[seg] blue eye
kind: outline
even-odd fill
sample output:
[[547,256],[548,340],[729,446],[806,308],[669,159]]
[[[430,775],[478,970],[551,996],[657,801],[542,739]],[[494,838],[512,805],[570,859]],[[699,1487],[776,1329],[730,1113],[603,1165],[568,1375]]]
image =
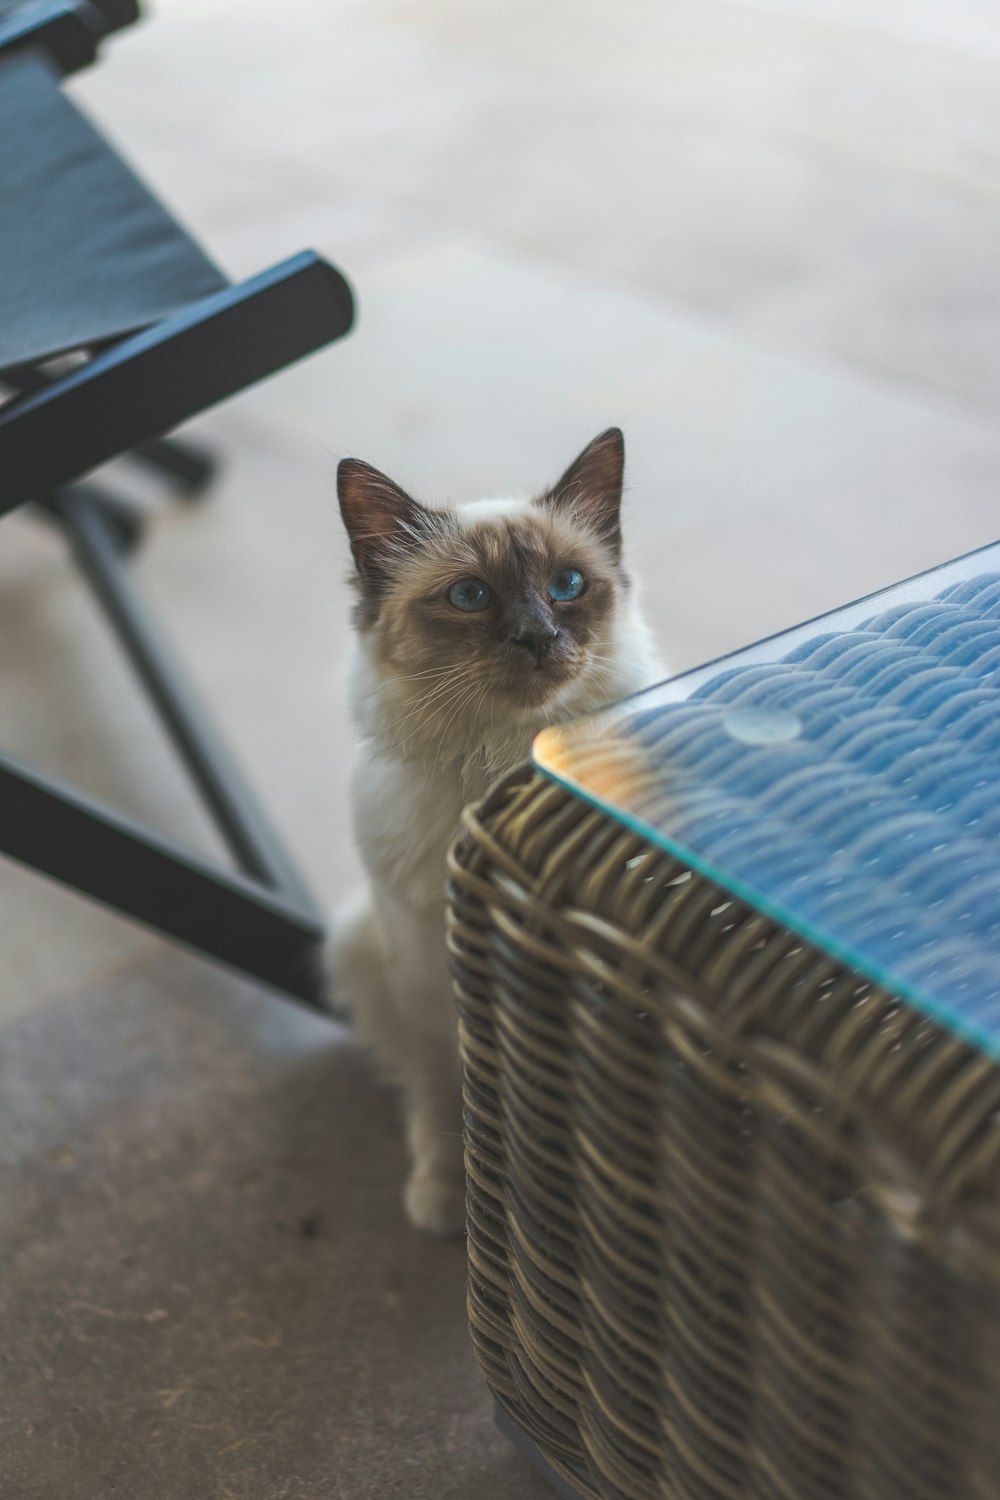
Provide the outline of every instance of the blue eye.
[[566,568],[557,573],[548,583],[548,593],[553,600],[559,602],[566,602],[578,598],[582,593],[585,587],[585,580],[577,569]]
[[482,580],[475,578],[465,578],[452,585],[447,596],[450,603],[458,609],[467,612],[480,612],[487,607],[491,599],[491,590]]

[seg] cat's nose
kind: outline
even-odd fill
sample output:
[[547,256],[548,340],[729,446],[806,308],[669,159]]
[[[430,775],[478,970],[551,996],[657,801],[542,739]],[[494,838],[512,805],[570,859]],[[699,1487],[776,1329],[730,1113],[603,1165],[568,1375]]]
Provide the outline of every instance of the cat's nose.
[[559,633],[556,628],[548,626],[521,632],[511,638],[514,644],[524,649],[533,656],[536,666],[539,666],[553,644]]

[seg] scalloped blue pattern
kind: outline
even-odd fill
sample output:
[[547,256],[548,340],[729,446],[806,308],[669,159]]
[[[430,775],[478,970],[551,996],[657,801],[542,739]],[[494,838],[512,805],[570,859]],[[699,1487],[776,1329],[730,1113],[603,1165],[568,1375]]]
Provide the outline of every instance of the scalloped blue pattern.
[[[983,570],[970,577],[965,560],[871,599],[871,614],[856,606],[542,737],[535,753],[539,767],[877,982],[887,986],[967,1039],[1000,1058],[1000,576]],[[619,795],[609,796],[607,767],[628,760]],[[979,568],[993,564],[998,548],[974,557]],[[559,736],[559,756],[549,754],[553,735]],[[594,776],[606,750],[605,775]]]

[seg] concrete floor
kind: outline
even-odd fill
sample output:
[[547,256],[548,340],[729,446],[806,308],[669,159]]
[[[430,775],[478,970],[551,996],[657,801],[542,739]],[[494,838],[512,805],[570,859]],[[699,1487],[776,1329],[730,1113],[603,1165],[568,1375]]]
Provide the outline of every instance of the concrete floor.
[[0,1492],[14,1500],[217,1497],[221,1500],[348,1500],[367,1495],[423,1500],[493,1500],[546,1493],[492,1426],[464,1331],[463,1247],[429,1241],[408,1228],[398,1204],[402,1154],[391,1101],[336,1028],[177,954],[167,955],[40,1012],[7,1031],[2,1059],[4,1148],[0,1171],[3,1212]]
[[[359,293],[355,335],[193,425],[226,461],[211,503],[195,509],[154,503],[152,537],[135,568],[325,904],[356,880],[343,779],[352,749],[341,703],[347,560],[332,493],[336,458],[355,452],[430,498],[504,492],[549,481],[596,430],[619,421],[631,453],[626,537],[667,656],[680,669],[996,537],[1000,452],[1000,15],[991,0],[635,0],[622,5],[305,0],[163,0],[153,21],[120,36],[71,88],[235,276],[311,244],[344,268]],[[163,1496],[531,1495],[542,1490],[494,1435],[463,1335],[461,1252],[410,1235],[395,1206],[402,1165],[388,1101],[345,1035],[9,864],[0,864],[5,963],[0,979],[0,1255],[5,1334],[0,1361],[0,1493],[14,1497]],[[210,852],[217,845],[54,537],[13,515],[0,548],[0,745]]]

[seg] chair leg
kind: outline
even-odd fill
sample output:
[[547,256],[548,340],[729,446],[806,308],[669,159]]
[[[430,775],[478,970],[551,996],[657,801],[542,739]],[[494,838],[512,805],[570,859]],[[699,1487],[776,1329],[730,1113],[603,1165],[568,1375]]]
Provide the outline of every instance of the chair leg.
[[[89,501],[101,514],[110,540],[120,555],[127,556],[136,551],[144,538],[147,527],[145,517],[138,508],[95,486],[88,486]],[[54,497],[31,503],[32,512],[46,518],[65,532],[64,518]]]
[[315,1009],[324,1009],[321,961],[324,927],[311,910],[303,910],[288,896],[239,875],[213,867],[112,810],[5,757],[0,757],[0,852],[178,940],[270,984]]
[[96,486],[75,485],[48,497],[39,505],[63,530],[78,562],[137,671],[192,778],[242,871],[234,874],[212,867],[104,806],[0,756],[0,851],[176,938],[272,984],[318,1009],[325,1009],[321,961],[324,921],[297,868],[238,772],[132,588],[116,531],[114,503]]
[[216,735],[208,717],[137,596],[108,527],[106,516],[91,486],[77,485],[48,498],[46,506],[59,517],[78,563],[147,690],[162,721],[236,860],[249,876],[284,892],[302,905],[311,907],[311,898],[298,871]]
[[132,450],[126,455],[131,459],[164,475],[172,482],[172,488],[181,499],[194,500],[202,497],[217,472],[217,463],[207,451],[195,445],[177,440],[164,438],[151,441]]

